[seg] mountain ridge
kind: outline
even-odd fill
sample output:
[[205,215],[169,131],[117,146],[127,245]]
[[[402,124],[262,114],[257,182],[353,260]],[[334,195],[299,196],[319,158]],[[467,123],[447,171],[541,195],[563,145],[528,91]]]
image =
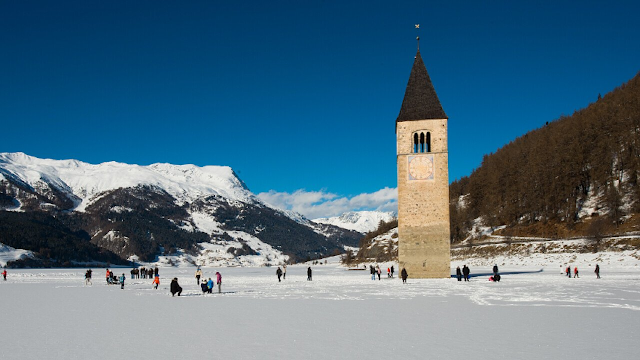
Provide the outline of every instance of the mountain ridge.
[[[69,230],[64,234],[89,234],[89,239],[82,235],[72,241],[86,241],[114,253],[123,260],[134,258],[149,262],[164,256],[182,256],[181,260],[193,263],[239,265],[273,265],[289,261],[305,260],[342,252],[345,245],[355,245],[361,235],[330,225],[313,223],[299,214],[274,208],[258,199],[229,166],[213,166],[177,165],[158,163],[144,166],[110,162],[95,165],[75,160],[40,159],[21,153],[0,153],[0,209],[24,215],[22,219],[12,218],[17,223],[29,222],[28,214],[37,213],[56,218]],[[0,232],[0,242],[17,249],[23,240],[11,223],[5,233],[13,234],[10,240]],[[37,255],[47,252],[43,249],[28,248]],[[73,259],[62,259],[67,263]]]

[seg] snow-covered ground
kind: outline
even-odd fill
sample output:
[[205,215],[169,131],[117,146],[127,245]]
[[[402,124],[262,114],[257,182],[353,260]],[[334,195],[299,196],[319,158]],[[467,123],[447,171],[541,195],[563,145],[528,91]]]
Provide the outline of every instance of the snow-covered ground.
[[[396,358],[477,359],[634,359],[639,355],[634,343],[640,328],[640,269],[632,263],[601,265],[602,279],[597,279],[587,264],[577,264],[582,270],[580,279],[569,279],[559,274],[560,264],[551,265],[542,272],[525,273],[540,270],[536,267],[503,266],[500,271],[521,273],[504,276],[500,284],[487,281],[488,276],[480,276],[467,283],[451,279],[409,280],[407,285],[396,279],[371,280],[367,271],[348,271],[332,259],[329,264],[313,266],[313,282],[306,281],[306,265],[288,266],[286,280],[278,283],[274,267],[248,268],[204,268],[205,277],[211,277],[219,270],[223,276],[223,294],[202,295],[195,283],[194,268],[160,268],[161,287],[154,291],[149,280],[128,280],[124,290],[104,282],[104,269],[94,269],[93,286],[84,286],[82,269],[8,269],[8,281],[0,281],[2,320],[0,359],[186,359],[207,358],[230,359],[390,359]],[[169,280],[177,276],[184,290],[182,297],[171,297],[168,291]],[[471,274],[490,273],[490,267],[473,266]],[[114,269],[116,274],[129,273],[129,268]]]

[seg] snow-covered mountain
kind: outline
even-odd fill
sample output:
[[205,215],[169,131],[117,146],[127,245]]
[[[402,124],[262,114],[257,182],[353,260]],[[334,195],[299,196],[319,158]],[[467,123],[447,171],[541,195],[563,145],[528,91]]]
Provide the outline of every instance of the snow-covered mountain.
[[214,166],[176,165],[159,163],[146,166],[133,165],[115,162],[108,162],[96,165],[74,160],[61,160],[41,159],[21,153],[0,153],[0,179],[12,180],[36,189],[47,189],[58,190],[76,202],[71,210],[84,211],[88,205],[94,202],[99,195],[111,190],[141,186],[149,186],[163,189],[181,203],[191,202],[196,199],[208,196],[219,196],[232,200],[253,203],[260,202],[228,166]]
[[[228,265],[252,265],[277,264],[292,259],[303,260],[339,251],[345,246],[357,243],[359,235],[330,225],[313,223],[299,214],[276,209],[258,199],[237,176],[230,167],[159,164],[143,166],[111,162],[94,165],[75,160],[54,160],[37,158],[21,153],[0,153],[0,210],[10,210],[1,213],[0,233],[5,244],[16,248],[41,235],[26,235],[19,230],[27,223],[32,231],[46,232],[52,227],[59,230],[62,237],[78,246],[83,238],[101,249],[106,249],[124,259],[131,258],[146,261],[188,262],[201,264]],[[32,240],[30,249],[38,256],[37,240]],[[173,256],[173,260],[162,258],[166,255]]]
[[389,222],[395,218],[396,214],[392,212],[368,211],[358,211],[354,212],[348,212],[336,217],[314,219],[313,221],[317,223],[333,225],[346,229],[356,231],[362,233],[366,233],[376,229],[381,221]]

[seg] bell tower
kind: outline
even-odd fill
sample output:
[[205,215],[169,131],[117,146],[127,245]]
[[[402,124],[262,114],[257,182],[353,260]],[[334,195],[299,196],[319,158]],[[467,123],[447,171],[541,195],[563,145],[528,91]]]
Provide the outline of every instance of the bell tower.
[[398,192],[398,256],[400,269],[406,268],[410,278],[447,278],[451,277],[450,260],[450,237],[447,117],[440,103],[423,61],[418,47],[400,111],[396,121]]

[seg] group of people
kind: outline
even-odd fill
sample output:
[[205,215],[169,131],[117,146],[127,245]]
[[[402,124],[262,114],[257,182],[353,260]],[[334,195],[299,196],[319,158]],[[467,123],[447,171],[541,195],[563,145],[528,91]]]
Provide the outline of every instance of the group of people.
[[[372,280],[375,280],[377,275],[378,280],[381,280],[381,275],[382,271],[379,265],[374,266],[370,264],[369,268]],[[392,266],[387,268],[387,278],[393,278],[393,277],[395,270],[394,266],[392,265]]]
[[[285,263],[282,267],[278,267],[276,271],[276,274],[279,282],[281,282],[281,280],[286,279],[286,272],[287,268]],[[309,266],[309,270],[310,272],[310,268]]]
[[[200,285],[203,294],[208,293],[212,293],[214,287],[214,283],[210,277],[207,282],[206,278],[201,280],[203,281],[200,283],[200,279],[203,275],[202,270],[198,267],[195,274],[196,283]],[[218,288],[218,293],[221,293],[221,289],[222,277],[220,273],[216,271],[215,275],[216,279],[215,285],[216,284]]]
[[[567,277],[571,278],[571,267],[569,266],[567,266],[565,270],[565,274]],[[574,267],[574,278],[579,278],[579,272],[577,267]]]
[[[107,268],[106,271],[106,278],[107,284],[111,284],[109,285],[115,284],[119,284],[121,285],[121,289],[124,289],[125,281],[126,278],[124,273],[122,273],[122,275],[118,277],[119,276],[114,275],[114,273]],[[91,274],[91,270],[88,270],[85,274],[85,284],[88,281],[90,284]],[[86,277],[89,276],[88,278]]]
[[[282,282],[281,281],[286,279],[286,272],[287,268],[285,263],[282,267],[279,266],[276,270],[276,275],[278,279],[278,282]],[[312,270],[310,266],[307,269],[307,281],[312,281]]]
[[[465,281],[469,281],[470,273],[470,268],[465,264],[462,269],[458,266],[456,269],[456,276],[458,281],[462,281],[463,277]],[[497,266],[495,266],[494,269],[494,275],[497,274]]]
[[159,273],[159,270],[157,266],[155,268],[151,268],[147,269],[144,267],[138,268],[134,268],[130,271],[131,275],[131,279],[137,279],[141,278],[144,279],[148,278],[151,279],[157,277]]
[[[596,275],[597,279],[600,279],[600,269],[599,264],[596,264],[594,271],[594,272]],[[571,272],[572,274],[571,267],[572,266],[567,266],[565,269],[565,275],[570,278],[571,278]],[[579,272],[577,266],[575,266],[573,270],[573,277],[575,278],[579,278]]]
[[[154,289],[158,289],[160,282],[159,272],[157,266],[155,269],[151,268],[147,269],[144,268],[131,270],[132,278],[133,279],[141,273],[143,278],[153,278],[152,284]],[[108,285],[119,284],[123,290],[124,288],[126,277],[124,273],[120,276],[115,275],[112,271],[107,268],[105,277]],[[178,278],[173,278],[170,284],[170,291],[173,297],[177,294],[179,297],[182,292],[182,288],[178,283]],[[207,292],[211,294],[214,284],[210,277],[209,281],[203,280],[201,286],[203,293]],[[85,285],[92,285],[92,270],[88,269],[85,273]],[[218,292],[221,293],[221,288],[222,278],[220,273],[216,271],[216,283],[218,286]],[[198,283],[202,274],[202,270],[198,267],[196,274],[196,279]],[[4,270],[3,274],[6,281],[6,270]],[[134,270],[138,270],[135,273]]]

